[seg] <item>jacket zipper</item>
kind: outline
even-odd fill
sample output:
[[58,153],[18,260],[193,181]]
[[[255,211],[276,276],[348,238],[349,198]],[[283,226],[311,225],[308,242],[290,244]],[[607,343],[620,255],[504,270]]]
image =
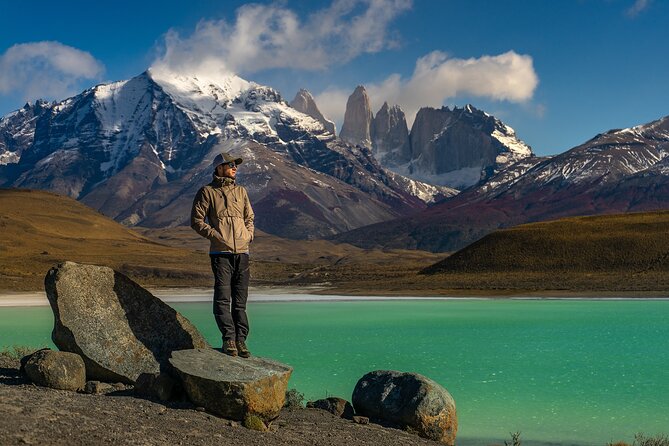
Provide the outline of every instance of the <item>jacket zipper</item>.
[[[233,253],[237,255],[236,242],[235,229],[234,220],[231,216],[227,215],[226,218],[229,218],[232,227]],[[221,192],[224,198],[226,209],[227,211],[228,207],[228,198],[223,189],[221,189]]]
[[233,250],[234,254],[237,254],[236,243],[235,227],[234,223],[234,219],[232,217],[228,217],[231,219],[232,230],[233,236]]

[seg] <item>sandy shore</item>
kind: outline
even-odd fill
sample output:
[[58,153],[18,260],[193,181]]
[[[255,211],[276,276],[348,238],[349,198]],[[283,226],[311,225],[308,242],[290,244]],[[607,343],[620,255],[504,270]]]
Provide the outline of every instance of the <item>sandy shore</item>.
[[[446,297],[442,296],[424,297],[400,296],[358,296],[344,295],[310,294],[323,288],[261,288],[250,288],[249,293],[249,302],[281,302],[320,301],[360,301],[425,300],[482,299],[480,300],[490,299],[487,297]],[[186,289],[173,288],[175,289],[161,289],[149,290],[154,295],[167,303],[192,302],[210,302],[212,298],[212,290],[200,288]],[[45,292],[8,293],[0,293],[0,307],[14,307],[45,306],[49,305]]]
[[[287,302],[370,301],[421,300],[488,300],[495,299],[526,300],[669,300],[665,297],[637,296],[613,296],[607,297],[582,295],[546,296],[435,296],[367,296],[335,294],[311,294],[318,291],[322,292],[323,288],[313,287],[277,288],[261,287],[251,287],[249,291],[249,302]],[[166,303],[212,302],[212,290],[204,288],[170,288],[168,289],[149,289],[151,293]],[[49,306],[45,292],[28,292],[22,293],[0,292],[0,307],[16,307]]]

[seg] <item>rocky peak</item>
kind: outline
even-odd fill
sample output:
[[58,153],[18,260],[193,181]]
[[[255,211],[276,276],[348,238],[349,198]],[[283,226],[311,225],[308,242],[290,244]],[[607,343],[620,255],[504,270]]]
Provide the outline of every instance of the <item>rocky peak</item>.
[[33,103],[26,103],[22,108],[3,117],[0,117],[0,165],[17,164],[22,156],[23,151],[33,143],[36,124],[40,117],[53,108],[53,103],[42,100],[38,100]]
[[354,145],[371,146],[370,126],[373,119],[369,98],[363,86],[358,86],[348,99],[342,129],[339,136],[343,141]]
[[373,153],[382,165],[389,167],[394,167],[408,163],[411,159],[411,149],[407,124],[405,115],[401,108],[397,105],[389,107],[387,102],[386,101],[371,122],[370,133]]
[[325,118],[318,108],[314,99],[310,92],[304,89],[300,89],[291,103],[290,106],[299,111],[313,118],[322,123],[326,130],[333,135],[336,135],[335,123]]
[[412,177],[434,184],[447,185],[451,187],[462,188],[471,186],[497,172],[502,168],[532,155],[531,148],[517,138],[513,129],[492,116],[470,105],[460,108],[443,107],[439,109],[428,107],[419,110],[410,134],[411,154],[411,164],[408,169]]

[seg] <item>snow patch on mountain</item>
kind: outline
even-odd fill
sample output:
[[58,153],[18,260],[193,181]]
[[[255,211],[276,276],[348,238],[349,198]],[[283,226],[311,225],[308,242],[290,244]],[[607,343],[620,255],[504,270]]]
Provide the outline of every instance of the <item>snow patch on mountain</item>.
[[415,168],[415,162],[409,163],[395,167],[385,167],[395,173],[415,180],[423,183],[453,190],[463,189],[477,183],[481,178],[482,172],[480,167],[464,168],[448,172],[436,174],[422,171]]
[[18,154],[19,153],[6,151],[6,152],[0,154],[0,165],[4,165],[18,163],[18,162],[20,158]]
[[501,143],[504,147],[508,148],[508,152],[502,152],[497,156],[496,161],[499,164],[504,164],[515,161],[519,158],[524,158],[532,155],[532,151],[530,147],[522,141],[517,138],[514,129],[506,125],[499,123],[505,128],[503,133],[498,127],[492,132],[491,136]]
[[405,188],[407,192],[428,204],[434,203],[437,199],[451,197],[456,195],[461,191],[449,187],[439,186],[425,182],[420,182],[392,171],[388,170],[388,175]]

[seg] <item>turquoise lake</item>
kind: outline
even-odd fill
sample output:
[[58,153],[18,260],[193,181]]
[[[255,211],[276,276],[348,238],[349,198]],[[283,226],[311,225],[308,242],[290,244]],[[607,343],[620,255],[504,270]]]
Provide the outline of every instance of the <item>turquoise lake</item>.
[[[509,441],[511,432],[521,431],[522,444],[605,445],[610,441],[625,440],[631,443],[635,433],[669,434],[669,301],[633,300],[401,300],[379,301],[251,302],[249,308],[251,331],[248,344],[254,355],[271,357],[295,367],[289,386],[303,392],[308,400],[337,395],[349,400],[356,381],[368,371],[383,369],[418,372],[445,386],[456,400],[459,422],[458,445]],[[10,345],[51,346],[50,337],[53,318],[49,307],[0,307],[0,349]],[[210,312],[211,303],[170,304],[196,324],[213,345],[219,347],[219,335]]]

